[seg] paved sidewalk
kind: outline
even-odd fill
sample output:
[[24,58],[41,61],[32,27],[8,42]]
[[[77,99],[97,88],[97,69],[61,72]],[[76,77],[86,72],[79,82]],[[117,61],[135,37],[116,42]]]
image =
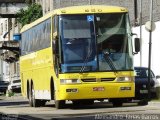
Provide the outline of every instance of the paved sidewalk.
[[5,95],[0,95],[0,100],[4,100],[9,101],[14,100],[12,101],[17,100],[28,100],[22,96],[21,93],[17,93],[15,94],[14,95],[14,96],[9,97]]

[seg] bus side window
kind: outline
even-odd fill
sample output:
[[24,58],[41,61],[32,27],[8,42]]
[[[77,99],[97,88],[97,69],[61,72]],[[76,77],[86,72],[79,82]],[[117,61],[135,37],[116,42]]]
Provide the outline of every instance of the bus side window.
[[58,17],[56,16],[54,16],[53,21],[53,34],[56,33],[57,33],[57,37],[59,35],[58,32]]

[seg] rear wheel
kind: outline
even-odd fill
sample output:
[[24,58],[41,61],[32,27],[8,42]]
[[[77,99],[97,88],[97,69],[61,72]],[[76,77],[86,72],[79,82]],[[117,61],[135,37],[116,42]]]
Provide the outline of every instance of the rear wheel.
[[34,86],[32,83],[31,92],[31,97],[33,105],[33,107],[40,107],[41,105],[41,100],[35,99],[35,95]]
[[32,94],[31,86],[29,86],[28,89],[28,95],[29,103],[30,107],[33,107]]
[[36,107],[45,106],[46,100],[36,99],[35,100],[35,95],[34,86],[32,83],[28,88],[28,93],[29,105],[32,107]]
[[41,100],[40,102],[40,106],[45,106],[46,102],[46,100]]

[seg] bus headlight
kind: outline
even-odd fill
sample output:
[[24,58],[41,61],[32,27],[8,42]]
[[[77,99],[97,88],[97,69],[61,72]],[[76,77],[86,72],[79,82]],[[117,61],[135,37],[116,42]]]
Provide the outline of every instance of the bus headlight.
[[61,79],[60,82],[60,84],[78,84],[82,82],[78,79]]
[[124,76],[126,77],[118,77],[117,80],[119,82],[130,82],[134,81],[134,77]]

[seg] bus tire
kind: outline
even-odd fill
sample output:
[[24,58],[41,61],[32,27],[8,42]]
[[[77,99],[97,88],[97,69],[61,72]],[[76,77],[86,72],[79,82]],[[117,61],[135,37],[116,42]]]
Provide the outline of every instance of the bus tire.
[[94,104],[94,100],[74,100],[72,101],[73,105],[73,106],[77,106],[86,105],[93,105]]
[[112,99],[109,99],[109,103],[110,101],[113,105],[113,107],[121,107],[123,105],[124,99],[121,99],[117,98],[119,99],[114,98],[110,98]]
[[41,106],[40,102],[41,104],[41,101],[37,99],[35,99],[35,98],[34,85],[32,83],[31,92],[32,90],[31,94],[31,98],[33,103],[33,107],[40,107]]
[[73,102],[72,100],[73,106],[80,106],[81,104],[79,100],[74,100]]
[[83,105],[93,105],[94,104],[94,100],[85,100],[81,103],[83,103]]
[[51,100],[54,100],[55,89],[54,88],[54,82],[52,77],[51,79],[50,86],[51,96]]
[[29,96],[28,94],[29,103],[30,107],[33,107],[32,94],[31,86],[29,86],[28,92]]
[[56,109],[60,109],[65,108],[65,100],[55,100],[55,107]]
[[46,100],[40,100],[39,102],[40,106],[43,106],[41,107],[45,106],[46,102]]
[[140,100],[138,103],[139,106],[143,106],[148,105],[148,101],[146,100]]
[[114,107],[121,107],[123,104],[123,102],[119,101],[116,101],[112,102],[113,106]]
[[27,79],[27,94],[26,92],[27,96],[28,100],[29,98],[29,89],[30,91],[29,85],[29,81]]

